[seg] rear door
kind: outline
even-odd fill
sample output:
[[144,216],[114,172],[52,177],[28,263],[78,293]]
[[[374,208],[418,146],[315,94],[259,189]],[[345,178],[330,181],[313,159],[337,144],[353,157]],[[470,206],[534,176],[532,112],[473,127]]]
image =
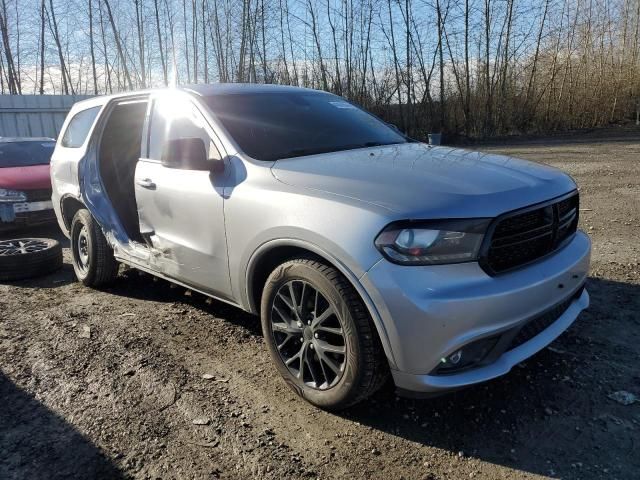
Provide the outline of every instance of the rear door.
[[202,138],[206,146],[208,157],[213,161],[224,158],[222,146],[217,137],[197,106],[189,96],[180,94],[156,96],[151,102],[147,132],[148,143],[146,153],[138,162],[135,174],[135,193],[139,216],[141,233],[151,248],[152,253],[150,263],[152,269],[197,288],[226,298],[231,295],[224,222],[222,177],[226,172],[215,173],[210,171],[170,168],[163,165],[160,160],[167,141],[182,138]]

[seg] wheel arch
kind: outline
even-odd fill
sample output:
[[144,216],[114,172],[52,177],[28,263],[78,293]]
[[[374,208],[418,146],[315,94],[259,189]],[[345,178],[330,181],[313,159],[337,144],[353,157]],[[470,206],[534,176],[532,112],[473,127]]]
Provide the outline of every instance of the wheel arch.
[[246,271],[246,300],[249,312],[260,315],[260,306],[262,293],[268,277],[277,266],[292,258],[301,257],[313,258],[338,270],[354,288],[362,300],[371,317],[387,358],[391,367],[395,368],[395,362],[386,330],[375,305],[358,279],[347,266],[334,256],[315,245],[304,241],[292,239],[283,239],[268,242],[262,245],[254,252],[249,261]]
[[71,224],[74,217],[78,210],[82,209],[86,207],[82,201],[71,195],[65,195],[61,200],[60,204],[61,210],[61,216],[65,227],[68,233],[70,230]]

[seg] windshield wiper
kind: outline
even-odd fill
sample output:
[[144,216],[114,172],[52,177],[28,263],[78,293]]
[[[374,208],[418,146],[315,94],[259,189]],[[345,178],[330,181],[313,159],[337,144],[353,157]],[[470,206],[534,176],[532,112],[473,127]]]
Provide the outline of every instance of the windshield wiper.
[[366,142],[362,144],[362,147],[365,148],[371,147],[382,146],[390,145],[398,143],[399,142],[377,142],[373,141],[371,142]]
[[335,147],[296,149],[291,150],[277,156],[277,159],[282,159],[327,153],[364,148],[366,148],[396,144],[398,142],[393,142],[389,143],[385,142],[378,142],[372,141],[358,144],[351,144]]
[[295,157],[305,156],[323,153],[327,153],[333,151],[334,151],[334,146],[330,148],[308,148],[294,149],[278,155],[276,159],[283,159]]

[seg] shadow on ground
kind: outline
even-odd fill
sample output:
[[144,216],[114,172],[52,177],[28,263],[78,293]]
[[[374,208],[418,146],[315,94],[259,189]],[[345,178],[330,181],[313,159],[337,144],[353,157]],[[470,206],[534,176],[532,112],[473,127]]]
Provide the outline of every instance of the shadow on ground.
[[[640,458],[635,455],[640,417],[636,406],[622,406],[607,396],[616,390],[628,390],[640,396],[640,376],[637,369],[637,345],[640,340],[640,323],[636,315],[640,308],[640,284],[591,277],[586,285],[591,297],[591,307],[551,346],[515,368],[505,377],[455,393],[428,400],[401,399],[395,395],[392,385],[388,385],[371,399],[339,414],[344,419],[371,427],[373,438],[382,434],[440,450],[453,457],[471,458],[511,468],[515,475],[524,472],[566,478],[633,478],[640,467]],[[53,471],[68,472],[69,477],[81,472],[86,477],[105,475],[117,478],[120,474],[98,449],[69,425],[0,375],[0,391],[7,407],[0,411],[0,448],[6,461],[0,463],[0,477],[48,478]],[[207,300],[200,294],[185,296],[185,288],[127,269],[105,293],[147,301],[183,303],[239,326],[250,336],[261,337],[260,319],[221,302]],[[64,275],[65,281],[73,281],[73,273],[67,263],[64,271],[23,285],[31,287],[54,285],[56,275]],[[407,451],[388,443],[385,455],[401,455]]]
[[[472,458],[512,468],[516,471],[566,478],[598,478],[606,473],[617,474],[624,479],[640,466],[640,460],[632,460],[634,444],[632,431],[637,430],[633,407],[620,406],[607,397],[609,393],[623,388],[640,390],[640,376],[628,373],[634,371],[634,342],[639,341],[640,326],[634,317],[640,309],[640,285],[590,277],[587,287],[591,296],[591,306],[549,349],[545,349],[515,368],[505,377],[451,394],[426,400],[397,398],[391,383],[368,401],[339,414],[342,418],[368,426],[376,431],[448,452],[453,456]],[[184,303],[243,328],[249,336],[261,337],[260,319],[221,302],[207,300],[199,294],[185,296],[185,289],[130,270],[124,273],[108,293],[152,301]]]
[[608,397],[611,392],[626,388],[640,395],[640,379],[635,366],[635,346],[640,338],[640,324],[636,318],[640,307],[640,285],[600,279],[590,278],[587,285],[591,298],[591,307],[560,337],[551,345],[515,368],[505,377],[451,394],[428,400],[399,399],[389,387],[370,400],[343,413],[344,417],[398,437],[428,446],[448,450],[450,454],[475,458],[526,472],[565,478],[599,478],[607,474],[621,478],[632,478],[640,466],[640,459],[635,456],[639,415],[635,407],[619,405]]
[[93,479],[114,479],[125,478],[123,474],[105,455],[100,449],[62,418],[13,383],[10,379],[0,372],[0,397],[2,404],[0,411],[0,479],[18,479],[47,480],[56,478]]
[[103,289],[108,293],[125,297],[148,301],[171,303],[182,303],[190,305],[204,312],[238,326],[246,330],[249,335],[262,336],[262,332],[259,317],[251,314],[224,302],[209,298],[196,292],[191,292],[185,295],[188,290],[185,288],[134,269],[121,270],[117,283]]
[[[453,456],[468,457],[512,468],[516,471],[566,478],[597,478],[609,473],[626,478],[640,466],[640,460],[632,460],[634,445],[632,430],[637,430],[633,408],[622,406],[607,398],[610,392],[625,388],[638,391],[640,377],[628,373],[634,371],[634,342],[639,341],[640,326],[634,317],[640,309],[640,285],[590,277],[587,287],[591,296],[591,309],[580,316],[576,323],[548,348],[516,367],[505,377],[461,391],[427,400],[397,398],[390,383],[370,400],[341,413],[341,417],[370,427],[376,431],[448,452]],[[109,293],[151,301],[184,303],[243,328],[249,336],[262,336],[259,319],[221,302],[207,300],[201,295],[185,296],[185,289],[130,270],[123,273],[116,284],[108,289]]]

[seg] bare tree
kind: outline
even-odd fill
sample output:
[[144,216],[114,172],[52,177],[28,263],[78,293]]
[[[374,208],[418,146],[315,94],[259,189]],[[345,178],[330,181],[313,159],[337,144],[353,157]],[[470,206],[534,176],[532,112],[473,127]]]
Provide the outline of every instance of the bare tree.
[[167,71],[167,67],[164,54],[161,28],[160,23],[160,14],[158,4],[158,0],[154,0],[154,7],[156,31],[158,39],[159,49],[159,54],[161,63],[161,67],[163,78],[163,84],[166,85],[168,84]]
[[64,94],[74,93],[70,75],[68,71],[64,56],[63,48],[61,42],[54,8],[52,0],[49,0],[48,19],[49,26],[56,44],[60,66],[62,82],[62,90]]
[[18,94],[23,91],[42,93],[100,93],[184,82],[244,81],[292,84],[324,89],[357,101],[420,139],[429,131],[440,130],[473,136],[594,126],[633,118],[640,93],[640,0],[541,0],[537,2],[505,0],[152,0],[0,0],[0,93]]
[[39,93],[40,95],[44,94],[44,82],[45,60],[45,7],[45,0],[41,0],[40,13],[40,80]]
[[128,69],[126,60],[121,43],[119,34],[115,24],[109,0],[103,0],[106,8],[109,20],[116,45],[118,54],[118,58],[121,63],[127,83],[129,89],[133,89],[133,85],[130,74]]
[[146,88],[146,76],[145,53],[144,21],[141,7],[140,0],[134,0],[135,9],[136,13],[136,21],[138,44],[138,49],[140,69],[140,79],[142,88]]
[[6,0],[2,0],[0,15],[0,33],[2,37],[2,43],[5,55],[6,63],[6,69],[5,69],[9,91],[10,93],[17,94],[21,93],[21,87],[14,61],[14,56],[9,38],[8,13],[6,4]]
[[95,56],[94,43],[93,15],[93,9],[92,0],[88,0],[89,22],[89,37],[90,51],[92,71],[93,84],[94,90],[94,94],[98,95],[97,73]]

